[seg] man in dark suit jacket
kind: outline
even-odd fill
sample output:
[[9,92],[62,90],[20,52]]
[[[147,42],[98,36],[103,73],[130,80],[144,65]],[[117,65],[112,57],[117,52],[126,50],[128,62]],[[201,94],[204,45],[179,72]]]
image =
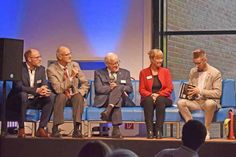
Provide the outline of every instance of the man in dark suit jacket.
[[44,129],[47,125],[48,121],[49,121],[52,110],[52,103],[50,97],[50,91],[48,88],[46,80],[45,68],[41,64],[42,60],[39,51],[35,49],[30,49],[25,52],[24,56],[26,61],[23,63],[22,76],[22,80],[13,82],[13,87],[8,96],[7,101],[7,110],[13,109],[18,111],[19,116],[18,121],[19,126],[18,137],[24,138],[25,136],[24,124],[26,112],[26,109],[29,107],[42,108],[42,112],[39,127],[36,133],[36,136],[41,137],[48,137],[48,135]]
[[128,99],[128,94],[129,94],[134,91],[133,90],[130,77],[130,73],[128,70],[119,68],[119,59],[117,55],[113,53],[108,53],[105,58],[105,63],[107,67],[103,69],[95,71],[94,78],[95,91],[94,106],[99,107],[106,107],[106,110],[101,113],[101,119],[106,121],[111,120],[113,125],[112,137],[117,138],[121,138],[122,136],[119,129],[119,125],[122,125],[121,108],[122,104]]

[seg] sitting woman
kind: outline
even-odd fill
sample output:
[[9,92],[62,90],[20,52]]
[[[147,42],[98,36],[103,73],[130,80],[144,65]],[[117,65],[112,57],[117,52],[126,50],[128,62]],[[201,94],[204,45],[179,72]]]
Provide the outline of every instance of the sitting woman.
[[[172,101],[170,98],[173,88],[172,80],[171,75],[168,69],[162,67],[163,59],[163,54],[161,50],[157,49],[152,49],[149,53],[150,65],[149,67],[142,70],[141,71],[139,77],[140,82],[139,86],[139,90],[141,97],[141,105],[144,109],[144,113],[146,126],[147,130],[147,138],[151,139],[152,138],[156,137],[157,138],[162,138],[162,134],[163,126],[165,115],[165,108],[166,106],[170,106],[172,105]],[[155,126],[153,122],[154,112],[156,109],[156,121]]]

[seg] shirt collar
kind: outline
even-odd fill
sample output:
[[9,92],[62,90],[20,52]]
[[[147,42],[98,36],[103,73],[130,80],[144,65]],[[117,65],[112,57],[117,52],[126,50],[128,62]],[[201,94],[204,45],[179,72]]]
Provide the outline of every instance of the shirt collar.
[[68,67],[66,66],[61,65],[58,61],[58,65],[62,68],[61,69],[65,70],[64,69]]
[[31,71],[35,71],[37,69],[35,68],[31,70],[30,67],[26,61],[26,63],[27,69]]
[[107,68],[108,73],[111,74],[111,73],[116,74],[118,73],[118,71],[116,72],[110,72],[112,71]]

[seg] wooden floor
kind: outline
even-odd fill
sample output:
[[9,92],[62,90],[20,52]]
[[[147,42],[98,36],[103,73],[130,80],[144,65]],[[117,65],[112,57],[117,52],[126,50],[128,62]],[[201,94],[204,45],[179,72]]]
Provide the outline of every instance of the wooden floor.
[[[153,139],[147,139],[143,137],[126,137],[121,139],[117,139],[105,137],[97,137],[78,139],[73,138],[69,137],[57,138],[36,138],[28,137],[24,139],[20,139],[15,136],[9,136],[5,137],[2,137],[0,142],[1,157],[48,157],[76,157],[82,146],[87,142],[93,140],[101,140],[110,145],[113,149],[122,148],[129,149],[133,151],[141,157],[153,157],[156,153],[165,148],[175,148],[181,145],[181,140],[173,138]],[[201,157],[226,157],[236,156],[236,140],[218,139],[212,139],[207,141],[202,147],[199,153]]]

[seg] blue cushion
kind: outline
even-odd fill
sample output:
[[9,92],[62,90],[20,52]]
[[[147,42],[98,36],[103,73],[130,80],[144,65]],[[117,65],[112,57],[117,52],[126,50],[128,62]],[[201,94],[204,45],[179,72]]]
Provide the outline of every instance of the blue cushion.
[[225,119],[228,118],[228,112],[230,108],[223,108],[219,109],[219,110],[215,112],[215,115],[213,121],[216,122],[224,122]]
[[26,114],[26,121],[28,121],[37,122],[40,118],[40,110],[34,109],[27,109]]
[[176,121],[180,121],[181,119],[181,118],[178,108],[176,106],[172,106],[170,107],[166,107],[165,112],[166,110],[165,116],[165,120],[163,120],[169,122]]
[[223,107],[236,107],[235,92],[235,81],[232,79],[226,79],[222,81],[222,90],[221,105]]
[[201,121],[203,124],[205,121],[205,112],[202,110],[194,110],[193,112],[192,110],[192,115],[193,119]]
[[171,97],[174,105],[175,104],[176,105],[179,98],[178,98],[181,85],[182,82],[184,82],[180,80],[177,80],[173,81],[173,87],[174,85],[173,92],[171,93]]

